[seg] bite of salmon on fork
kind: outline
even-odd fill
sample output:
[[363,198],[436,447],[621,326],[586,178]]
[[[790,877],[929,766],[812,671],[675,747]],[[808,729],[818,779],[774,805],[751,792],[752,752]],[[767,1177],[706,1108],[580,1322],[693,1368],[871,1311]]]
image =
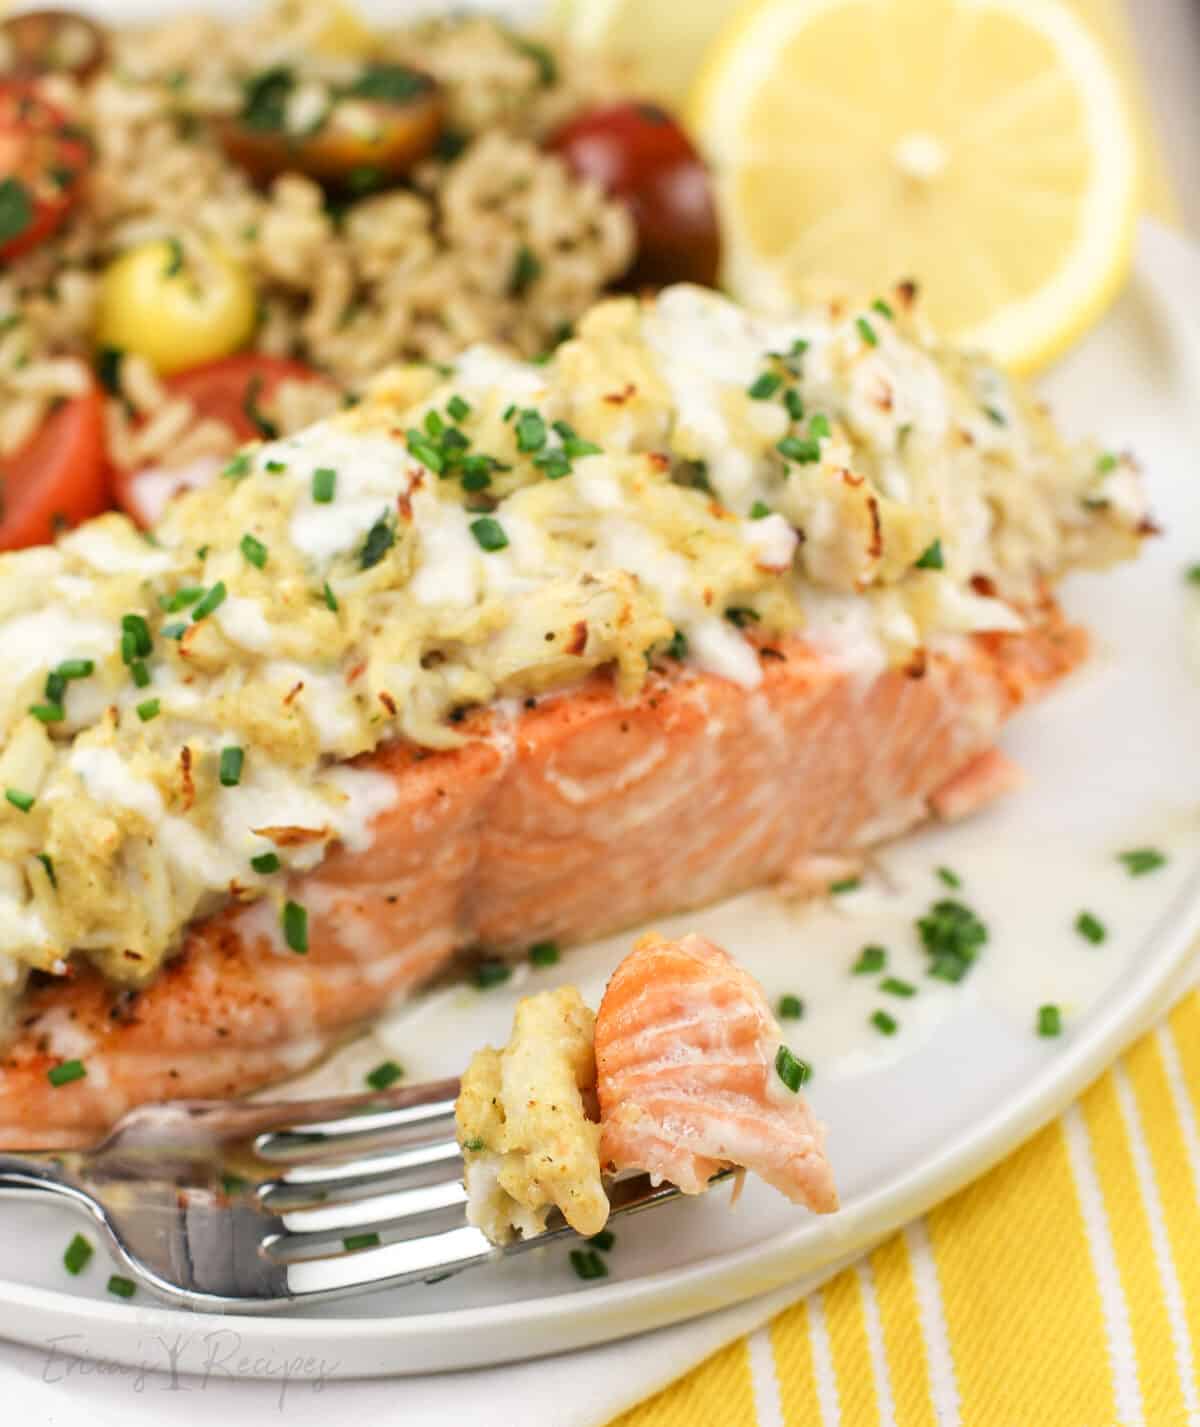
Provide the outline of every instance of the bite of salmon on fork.
[[497,1245],[542,1235],[554,1210],[578,1233],[589,1237],[603,1231],[611,1210],[605,1187],[613,1175],[640,1173],[692,1196],[704,1192],[715,1177],[736,1169],[752,1170],[796,1203],[822,1214],[838,1208],[832,1172],[824,1151],[824,1132],[802,1095],[805,1065],[787,1048],[760,986],[724,949],[694,934],[671,941],[651,932],[641,938],[613,972],[595,1015],[571,985],[526,997],[517,1004],[509,1044],[477,1051],[463,1077],[455,1112],[463,1158],[468,1220]]
[[864,332],[855,303],[833,299],[786,318],[756,318],[716,294],[688,287],[600,304],[546,365],[474,347],[446,374],[423,366],[386,372],[361,404],[298,435],[244,449],[215,486],[179,498],[147,538],[118,515],[87,523],[49,546],[0,557],[0,1147],[87,1144],[132,1106],[165,1097],[238,1095],[279,1081],[312,1064],[474,948],[504,957],[547,938],[566,946],[798,875],[823,859],[853,859],[931,816],[963,816],[1012,784],[995,744],[1005,721],[1084,660],[1088,641],[1054,602],[1058,575],[1131,557],[1152,527],[1132,460],[1060,440],[1039,403],[987,363],[942,348],[922,326],[907,285]]

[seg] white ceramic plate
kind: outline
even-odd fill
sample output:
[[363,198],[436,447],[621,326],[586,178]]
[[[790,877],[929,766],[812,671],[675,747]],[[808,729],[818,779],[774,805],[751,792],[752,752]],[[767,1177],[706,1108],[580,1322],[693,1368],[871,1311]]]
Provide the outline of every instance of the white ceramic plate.
[[[36,1344],[66,1333],[76,1351],[120,1363],[200,1369],[214,1328],[236,1325],[247,1357],[320,1356],[345,1376],[460,1368],[557,1352],[662,1326],[830,1269],[978,1175],[1067,1104],[1168,1001],[1184,980],[1188,948],[1200,927],[1200,763],[1194,753],[1200,718],[1200,594],[1181,574],[1200,554],[1200,428],[1193,395],[1200,387],[1200,329],[1185,325],[1200,309],[1200,252],[1161,230],[1144,228],[1131,287],[1104,323],[1044,383],[1064,426],[1138,452],[1165,532],[1133,567],[1067,584],[1066,608],[1095,631],[1096,653],[1087,669],[1005,735],[1005,746],[1030,773],[1027,789],[965,826],[928,831],[884,851],[862,889],[821,908],[789,908],[772,893],[754,894],[659,927],[699,930],[724,943],[776,994],[791,990],[806,1001],[806,1018],[786,1024],[793,1046],[816,1066],[811,1098],[824,1120],[845,1207],[830,1219],[807,1216],[757,1184],[730,1213],[726,1189],[620,1225],[608,1281],[580,1284],[560,1247],[444,1282],[269,1319],[204,1317],[112,1300],[103,1290],[110,1268],[102,1253],[79,1281],[66,1278],[60,1255],[76,1224],[56,1211],[0,1207],[0,1335]],[[571,953],[564,971],[525,971],[499,991],[452,990],[426,999],[347,1052],[308,1085],[360,1089],[362,1070],[388,1054],[402,1060],[411,1079],[457,1072],[480,1042],[504,1036],[516,997],[569,975],[595,1005],[607,974],[631,941],[627,935]],[[912,920],[946,891],[934,872],[951,866],[992,935],[979,969],[957,989],[928,982]],[[871,941],[888,947],[890,971],[921,986],[908,1002],[880,994],[876,978],[849,974],[859,947]],[[1115,854],[1148,844],[1168,853],[1168,866],[1147,877],[1129,878]],[[1052,1041],[1034,1035],[1036,1007],[1049,1001],[1063,1006],[1067,1034]],[[1104,920],[1109,939],[1095,947],[1072,929],[1083,908]],[[892,1011],[902,1028],[887,1038],[869,1024],[876,1007]]]

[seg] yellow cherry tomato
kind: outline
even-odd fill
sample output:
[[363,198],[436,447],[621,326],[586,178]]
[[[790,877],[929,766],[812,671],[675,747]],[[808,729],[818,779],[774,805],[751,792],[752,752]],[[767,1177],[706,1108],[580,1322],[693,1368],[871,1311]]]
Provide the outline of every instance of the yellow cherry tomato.
[[96,338],[99,345],[141,355],[163,376],[236,353],[251,340],[256,320],[255,290],[248,271],[217,248],[186,246],[172,238],[140,244],[113,261],[104,273],[99,291]]

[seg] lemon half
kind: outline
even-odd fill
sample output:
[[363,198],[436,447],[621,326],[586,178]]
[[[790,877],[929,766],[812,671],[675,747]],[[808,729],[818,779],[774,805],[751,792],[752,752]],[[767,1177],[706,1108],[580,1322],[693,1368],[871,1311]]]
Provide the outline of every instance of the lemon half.
[[767,308],[787,306],[813,277],[834,277],[863,292],[882,291],[903,277],[918,281],[926,313],[942,333],[1024,371],[1051,360],[1104,310],[1128,272],[1137,204],[1137,148],[1117,82],[1091,33],[1058,0],[762,0],[730,21],[718,38],[693,91],[689,117],[717,171],[726,249],[725,283],[744,301]]

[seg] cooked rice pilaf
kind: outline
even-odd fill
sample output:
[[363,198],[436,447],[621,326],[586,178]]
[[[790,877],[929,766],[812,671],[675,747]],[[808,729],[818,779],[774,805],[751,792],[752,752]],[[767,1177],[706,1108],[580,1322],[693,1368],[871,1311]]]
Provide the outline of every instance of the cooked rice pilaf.
[[[531,357],[549,348],[631,261],[635,238],[627,212],[537,146],[539,140],[570,115],[608,95],[607,78],[555,48],[516,35],[486,17],[439,19],[368,37],[347,14],[321,0],[281,0],[263,12],[233,24],[194,14],[155,27],[114,33],[107,64],[87,83],[56,75],[42,81],[42,92],[90,134],[95,160],[85,201],[60,233],[0,272],[0,457],[20,449],[58,399],[81,394],[92,380],[97,295],[103,266],[129,247],[159,237],[178,241],[189,262],[201,264],[214,243],[249,272],[258,298],[254,351],[303,360],[334,383],[284,382],[276,393],[271,417],[285,435],[322,416],[379,369],[395,360],[444,361],[483,338]],[[434,76],[444,87],[449,115],[438,155],[420,163],[409,184],[338,205],[312,179],[290,172],[259,189],[213,138],[209,122],[238,111],[247,78],[273,66],[296,65],[334,79],[359,66],[365,44],[373,62],[410,64]],[[235,433],[220,421],[198,419],[189,401],[171,396],[144,358],[130,354],[111,366],[118,387],[107,403],[109,453],[118,466],[187,465],[205,456],[223,456],[239,445]]]

